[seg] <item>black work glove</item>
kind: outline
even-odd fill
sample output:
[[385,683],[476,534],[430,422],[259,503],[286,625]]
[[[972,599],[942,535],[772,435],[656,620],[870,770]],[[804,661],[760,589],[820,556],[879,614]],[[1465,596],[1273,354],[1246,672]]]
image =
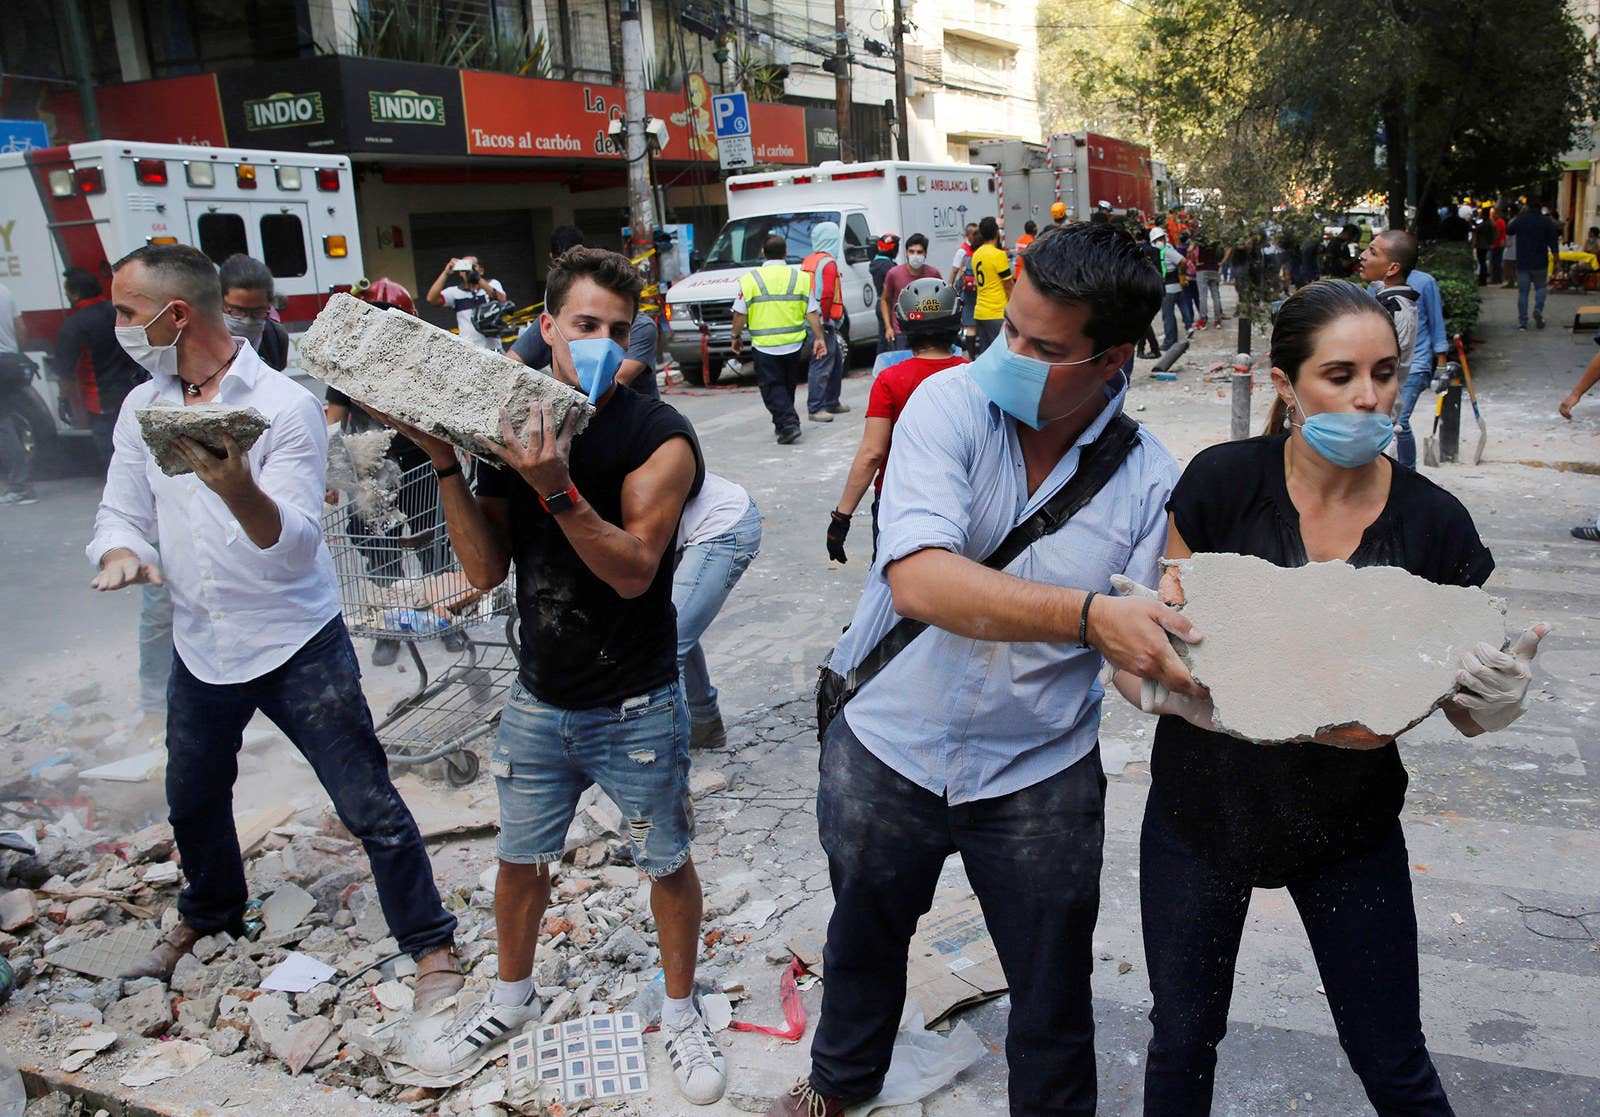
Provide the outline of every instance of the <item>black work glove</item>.
[[851,518],[836,509],[830,512],[830,523],[826,534],[828,556],[832,559],[840,563],[847,563],[848,559],[843,546],[851,524]]

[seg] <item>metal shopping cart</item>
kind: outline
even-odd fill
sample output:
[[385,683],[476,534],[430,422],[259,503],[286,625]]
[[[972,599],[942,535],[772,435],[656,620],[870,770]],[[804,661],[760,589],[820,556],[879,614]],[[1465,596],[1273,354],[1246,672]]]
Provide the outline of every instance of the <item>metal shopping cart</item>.
[[[518,672],[518,643],[511,580],[488,592],[470,586],[451,547],[439,501],[437,476],[430,462],[400,472],[396,486],[369,485],[324,511],[323,528],[337,574],[343,615],[351,634],[401,642],[407,648],[417,673],[416,690],[391,706],[375,729],[392,764],[417,765],[444,759],[447,779],[457,787],[474,780],[480,764],[471,744],[495,732],[506,693]],[[454,662],[432,678],[419,645],[435,641],[457,656]]]

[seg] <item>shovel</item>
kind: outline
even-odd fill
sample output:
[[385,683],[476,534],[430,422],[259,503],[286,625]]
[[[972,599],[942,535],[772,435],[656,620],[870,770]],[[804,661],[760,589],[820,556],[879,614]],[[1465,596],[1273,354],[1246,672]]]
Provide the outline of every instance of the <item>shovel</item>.
[[1436,396],[1435,414],[1432,432],[1424,438],[1423,449],[1423,461],[1426,466],[1437,467],[1441,465],[1438,450],[1438,432],[1442,416],[1442,408],[1444,397],[1442,393]]
[[1477,465],[1481,463],[1488,435],[1486,425],[1481,415],[1468,363],[1465,346],[1460,335],[1456,335],[1453,339],[1458,351],[1464,378],[1472,408],[1479,432],[1479,436],[1472,457],[1472,464]]

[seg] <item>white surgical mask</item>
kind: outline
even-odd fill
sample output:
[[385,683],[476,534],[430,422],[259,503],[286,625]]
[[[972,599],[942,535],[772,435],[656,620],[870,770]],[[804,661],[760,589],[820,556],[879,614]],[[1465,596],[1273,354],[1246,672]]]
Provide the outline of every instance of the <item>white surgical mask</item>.
[[907,259],[908,265],[912,268],[919,268],[924,265],[926,258],[926,254],[918,252],[907,253]]
[[165,346],[154,346],[148,338],[148,327],[161,318],[174,305],[170,301],[144,325],[114,327],[116,339],[130,358],[154,375],[162,375],[174,377],[178,376],[178,358],[177,343],[183,331],[179,329],[172,342]]
[[259,350],[266,324],[266,319],[225,314],[224,319],[230,335],[246,340],[253,348]]

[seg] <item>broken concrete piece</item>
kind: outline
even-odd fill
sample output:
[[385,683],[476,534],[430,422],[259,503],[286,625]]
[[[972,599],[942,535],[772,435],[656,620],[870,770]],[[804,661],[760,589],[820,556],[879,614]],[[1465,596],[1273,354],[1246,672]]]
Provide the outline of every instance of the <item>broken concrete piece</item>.
[[298,926],[316,907],[316,899],[304,889],[292,883],[287,883],[275,890],[262,905],[262,916],[267,932],[272,933],[287,931]]
[[206,1045],[179,1040],[166,1043],[152,1045],[139,1052],[119,1081],[125,1086],[141,1087],[186,1073],[210,1058],[211,1052]]
[[84,1031],[68,1040],[63,1050],[65,1055],[60,1064],[61,1070],[74,1073],[82,1069],[98,1054],[115,1044],[118,1038],[117,1032],[102,1028],[92,1028]]
[[148,884],[169,884],[176,883],[179,878],[179,868],[177,864],[169,861],[149,865],[144,871],[141,879]]
[[594,412],[584,396],[549,376],[532,370],[505,356],[479,348],[411,314],[377,308],[345,294],[335,294],[300,340],[299,355],[304,369],[357,401],[483,457],[486,442],[500,444],[500,412],[506,411],[515,430],[522,431],[534,402],[550,402],[558,427],[571,412],[579,434]]
[[[141,926],[127,926],[88,941],[74,943],[54,953],[45,956],[44,961],[53,966],[104,979],[116,978],[145,956],[154,946],[158,937],[157,932]],[[169,909],[176,917],[176,909]]]
[[297,1075],[305,1068],[323,1065],[336,1055],[338,1047],[337,1039],[333,1037],[333,1025],[326,1017],[316,1016],[302,1021],[291,1030],[284,1059],[291,1076]]
[[146,987],[114,1004],[104,1014],[105,1025],[121,1035],[154,1038],[165,1034],[173,1023],[170,1001],[164,987],[156,983]]
[[135,411],[142,435],[156,462],[167,476],[176,476],[193,472],[192,466],[173,447],[179,437],[188,437],[200,443],[220,458],[226,456],[223,434],[230,435],[242,451],[248,451],[271,424],[257,409],[214,403],[183,406],[156,406]]
[[1186,602],[1182,612],[1204,635],[1200,643],[1178,647],[1196,680],[1210,688],[1218,730],[1261,743],[1307,740],[1335,728],[1357,727],[1382,736],[1396,736],[1423,720],[1455,691],[1461,656],[1482,641],[1501,649],[1505,644],[1504,605],[1479,588],[1436,585],[1395,566],[1356,568],[1344,562],[1315,563],[1287,569],[1252,556],[1208,552],[1177,563]]
[[27,889],[16,889],[0,893],[0,929],[9,932],[17,930],[32,924],[37,919],[37,902],[34,893]]
[[712,771],[695,773],[691,776],[690,785],[691,798],[696,801],[710,795],[726,790],[729,785],[726,776],[720,772]]

